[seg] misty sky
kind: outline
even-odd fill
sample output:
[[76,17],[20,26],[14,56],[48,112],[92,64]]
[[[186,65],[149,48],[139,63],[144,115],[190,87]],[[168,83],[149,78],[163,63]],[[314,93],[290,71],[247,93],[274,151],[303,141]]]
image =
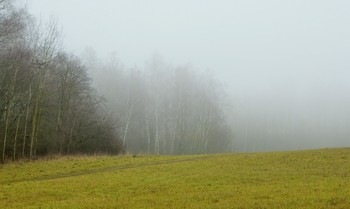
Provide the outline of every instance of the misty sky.
[[[112,52],[116,52],[118,58],[128,66],[142,66],[155,52],[162,55],[165,60],[175,65],[189,63],[197,69],[209,69],[227,85],[238,118],[248,115],[263,115],[264,121],[278,117],[293,118],[295,124],[309,124],[316,129],[328,127],[332,133],[349,126],[350,116],[348,109],[350,105],[350,0],[296,0],[292,1],[282,0],[219,0],[215,1],[185,0],[69,0],[27,0],[29,11],[39,17],[45,18],[52,14],[56,16],[63,27],[65,45],[68,50],[78,55],[88,46],[93,47],[101,57],[106,57]],[[329,128],[329,122],[333,124],[335,119],[343,128]]]

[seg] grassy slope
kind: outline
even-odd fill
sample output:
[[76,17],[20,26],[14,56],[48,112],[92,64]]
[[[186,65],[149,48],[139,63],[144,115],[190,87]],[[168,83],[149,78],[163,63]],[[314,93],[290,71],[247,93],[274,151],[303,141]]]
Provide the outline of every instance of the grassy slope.
[[0,208],[350,208],[350,149],[325,149],[309,151],[219,155],[195,156],[129,157],[87,157],[4,165],[0,169]]

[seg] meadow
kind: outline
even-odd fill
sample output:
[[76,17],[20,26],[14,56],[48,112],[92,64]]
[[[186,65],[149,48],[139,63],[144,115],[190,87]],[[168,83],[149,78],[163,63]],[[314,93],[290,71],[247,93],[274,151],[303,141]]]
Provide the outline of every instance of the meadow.
[[1,165],[0,170],[0,208],[128,208],[297,208],[350,208],[350,148],[345,148],[281,152],[178,156],[77,156],[63,157],[49,160],[43,159],[32,162],[20,162]]

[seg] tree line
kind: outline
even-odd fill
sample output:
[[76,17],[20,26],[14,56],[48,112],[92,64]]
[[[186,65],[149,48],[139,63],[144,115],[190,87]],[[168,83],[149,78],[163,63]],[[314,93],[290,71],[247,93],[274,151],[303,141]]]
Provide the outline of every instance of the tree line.
[[13,1],[7,0],[0,0],[0,136],[1,162],[11,159],[27,158],[33,159],[40,155],[57,154],[61,155],[79,153],[119,153],[122,149],[115,125],[106,108],[104,101],[96,93],[91,84],[91,80],[87,74],[87,70],[79,58],[66,52],[62,49],[61,34],[56,22],[53,18],[46,22],[37,21],[24,9],[13,6]]
[[123,146],[128,152],[135,153],[164,154],[191,154],[228,152],[232,151],[233,141],[232,127],[228,124],[226,108],[228,108],[228,101],[221,86],[211,74],[194,70],[190,65],[178,66],[173,66],[164,61],[161,56],[156,54],[141,67],[127,68],[117,58],[113,57],[108,61],[100,61],[93,49],[86,49],[83,58],[84,62],[94,76],[95,84],[100,93],[105,97],[112,116],[117,120]]
[[226,120],[223,90],[211,76],[196,72],[189,66],[172,66],[164,61],[159,56],[155,56],[143,67],[126,68],[115,59],[105,62],[98,61],[91,51],[80,58],[64,50],[59,27],[54,18],[46,22],[38,21],[29,14],[25,9],[14,6],[12,0],[0,0],[0,146],[1,162],[20,159],[34,159],[39,156],[50,155],[85,154],[103,153],[112,154],[124,153],[173,154],[189,154],[231,151],[233,145],[231,129]]

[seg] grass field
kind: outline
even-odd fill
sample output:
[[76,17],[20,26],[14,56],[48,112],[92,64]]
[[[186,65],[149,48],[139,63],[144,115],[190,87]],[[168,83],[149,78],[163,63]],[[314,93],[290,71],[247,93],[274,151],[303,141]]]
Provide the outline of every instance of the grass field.
[[170,208],[318,208],[350,208],[350,148],[342,149],[327,149],[307,151],[262,153],[183,156],[141,156],[134,158],[130,156],[114,157],[101,156],[97,157],[73,157],[22,163],[10,163],[0,167],[0,208]]

